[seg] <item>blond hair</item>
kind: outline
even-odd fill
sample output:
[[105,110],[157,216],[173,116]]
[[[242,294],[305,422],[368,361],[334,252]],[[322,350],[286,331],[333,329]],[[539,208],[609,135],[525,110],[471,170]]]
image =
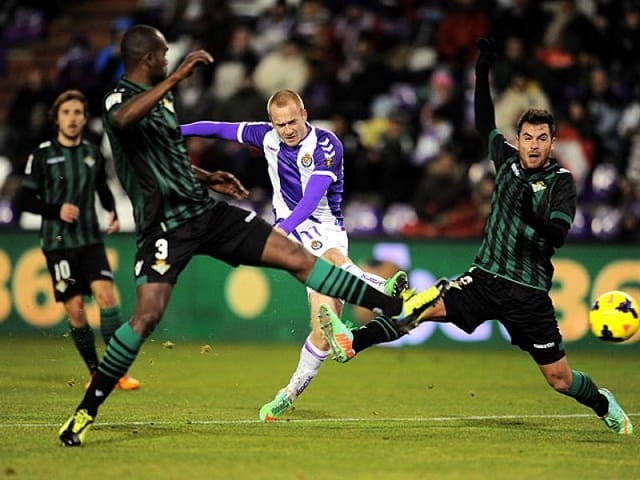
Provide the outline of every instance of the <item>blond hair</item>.
[[298,93],[292,90],[286,89],[279,90],[272,94],[267,103],[267,112],[270,117],[270,113],[272,105],[276,106],[281,107],[285,106],[289,101],[292,101],[300,108],[301,112],[305,110],[304,104],[302,99]]

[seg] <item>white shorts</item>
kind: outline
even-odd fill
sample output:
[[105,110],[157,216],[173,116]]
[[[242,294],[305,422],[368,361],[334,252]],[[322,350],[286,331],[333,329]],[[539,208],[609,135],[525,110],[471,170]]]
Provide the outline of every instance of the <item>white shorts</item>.
[[[327,224],[317,223],[311,220],[307,219],[297,226],[295,230],[290,233],[291,237],[303,245],[316,256],[321,256],[328,250],[332,248],[336,248],[348,258],[348,235],[344,228],[334,224]],[[315,291],[307,286],[307,291],[308,295]]]
[[303,245],[316,256],[321,256],[329,249],[333,248],[337,249],[346,256],[348,256],[348,238],[346,230],[338,225],[317,223],[311,220],[307,219],[297,226],[295,230],[291,232],[290,236]]

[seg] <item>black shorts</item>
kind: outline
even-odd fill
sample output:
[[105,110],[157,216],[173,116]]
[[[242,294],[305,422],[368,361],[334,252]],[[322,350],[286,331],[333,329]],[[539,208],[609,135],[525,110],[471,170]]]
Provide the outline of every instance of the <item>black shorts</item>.
[[91,282],[98,280],[104,280],[113,281],[113,275],[106,254],[104,244],[99,244],[90,246],[70,249],[64,249],[44,252],[47,262],[47,266],[53,282],[55,301],[64,302],[77,295],[91,295]]
[[546,365],[561,359],[565,355],[562,340],[551,299],[547,292],[521,285],[486,272],[478,268],[472,268],[453,282],[451,287],[444,296],[444,302],[447,312],[447,321],[451,322],[466,332],[471,333],[483,322],[489,320],[498,320],[506,329],[511,337],[511,343],[528,352],[539,365]]
[[248,265],[259,265],[267,239],[273,228],[255,213],[220,201],[210,210],[186,223],[166,232],[159,229],[146,234],[136,253],[134,272],[137,285],[148,283],[176,283],[179,275],[194,255],[206,255],[223,261],[234,266],[241,264]]

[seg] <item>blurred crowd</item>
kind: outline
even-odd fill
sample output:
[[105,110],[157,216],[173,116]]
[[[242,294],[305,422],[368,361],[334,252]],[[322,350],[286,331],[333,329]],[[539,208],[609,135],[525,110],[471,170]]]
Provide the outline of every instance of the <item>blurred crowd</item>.
[[[31,150],[52,133],[45,114],[55,94],[66,88],[81,88],[88,96],[95,119],[91,124],[94,142],[102,142],[109,157],[99,121],[101,98],[123,72],[118,46],[122,33],[135,22],[156,25],[170,41],[171,69],[192,49],[205,48],[217,61],[180,84],[175,93],[182,123],[204,119],[266,121],[265,101],[275,89],[290,88],[301,92],[312,123],[332,129],[345,145],[345,221],[352,235],[389,235],[407,237],[467,238],[480,236],[487,215],[493,183],[493,168],[486,156],[486,147],[475,132],[473,114],[474,64],[478,37],[494,36],[501,54],[491,75],[498,127],[512,140],[517,117],[529,107],[549,108],[557,119],[556,158],[573,173],[579,193],[579,207],[570,235],[575,239],[628,241],[640,238],[640,2],[628,0],[375,0],[139,0],[128,17],[117,18],[111,26],[109,45],[92,45],[82,36],[74,36],[67,51],[59,59],[52,79],[35,64],[10,102],[6,123],[0,127],[0,154],[5,160],[1,197],[7,206]],[[191,138],[188,144],[193,163],[210,170],[221,169],[233,172],[252,190],[251,205],[262,213],[269,203],[269,183],[259,151],[230,142]],[[12,22],[22,21],[12,9],[3,36],[10,34]],[[42,11],[41,22],[51,21],[51,11]]]

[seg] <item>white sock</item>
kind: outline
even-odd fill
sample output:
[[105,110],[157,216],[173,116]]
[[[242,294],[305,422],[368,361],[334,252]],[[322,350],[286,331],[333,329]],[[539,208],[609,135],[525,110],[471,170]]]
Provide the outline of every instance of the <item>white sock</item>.
[[385,279],[373,273],[365,272],[352,262],[347,262],[339,267],[343,269],[365,281],[367,283],[382,292],[384,288]]
[[290,400],[293,401],[306,389],[318,372],[322,364],[329,356],[329,351],[324,351],[320,350],[311,343],[309,335],[305,341],[301,349],[299,363],[288,384],[285,389]]

